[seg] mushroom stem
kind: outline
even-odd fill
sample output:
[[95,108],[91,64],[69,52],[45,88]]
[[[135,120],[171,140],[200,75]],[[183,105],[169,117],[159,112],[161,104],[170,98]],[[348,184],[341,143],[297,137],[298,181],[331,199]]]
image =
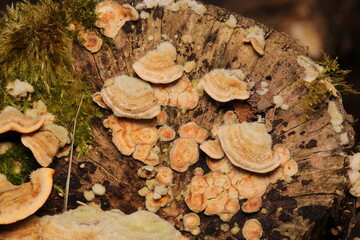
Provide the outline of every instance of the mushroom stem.
[[77,119],[82,105],[84,97],[84,95],[82,95],[77,111],[74,121],[73,130],[72,132],[73,140],[71,144],[70,151],[70,155],[69,162],[68,171],[65,189],[65,194],[64,201],[63,212],[66,212],[67,210],[68,200],[70,184],[70,180],[72,164],[73,157],[74,143],[75,134],[77,122]]

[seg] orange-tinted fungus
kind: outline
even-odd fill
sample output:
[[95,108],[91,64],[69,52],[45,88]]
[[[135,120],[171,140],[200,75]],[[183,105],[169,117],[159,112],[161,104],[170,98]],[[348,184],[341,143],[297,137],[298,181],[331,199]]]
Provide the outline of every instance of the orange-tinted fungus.
[[173,174],[171,169],[167,167],[160,167],[155,177],[159,182],[160,183],[166,185],[170,185],[172,182],[173,178]]
[[170,127],[166,125],[165,125],[159,128],[159,139],[162,141],[172,141],[176,136],[176,132]]

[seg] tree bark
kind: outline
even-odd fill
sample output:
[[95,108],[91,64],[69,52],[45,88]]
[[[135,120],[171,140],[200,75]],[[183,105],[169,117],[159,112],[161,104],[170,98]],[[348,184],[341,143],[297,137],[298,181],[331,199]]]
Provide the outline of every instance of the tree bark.
[[[201,16],[190,9],[173,12],[160,8],[149,10],[150,18],[127,23],[118,37],[112,42],[106,43],[98,53],[92,54],[82,47],[74,44],[73,52],[76,60],[75,67],[77,71],[91,75],[94,91],[99,91],[106,79],[122,74],[133,75],[132,63],[161,42],[165,33],[178,51],[177,65],[193,60],[197,63],[196,69],[186,75],[194,82],[212,69],[221,68],[234,69],[241,68],[247,77],[256,82],[255,88],[259,88],[261,80],[269,83],[269,92],[261,96],[253,94],[249,100],[239,102],[249,105],[254,115],[263,115],[267,123],[273,127],[271,134],[275,143],[282,142],[289,148],[292,156],[299,165],[299,172],[289,184],[281,181],[269,186],[263,198],[266,211],[262,213],[246,214],[240,211],[228,222],[231,228],[236,221],[241,228],[247,219],[255,218],[260,221],[264,230],[263,239],[316,239],[321,235],[331,211],[336,211],[345,196],[346,188],[344,151],[353,145],[354,135],[350,119],[342,107],[341,98],[335,100],[345,119],[343,126],[350,140],[349,145],[340,146],[340,134],[334,132],[327,109],[327,103],[322,103],[309,119],[302,123],[303,110],[296,106],[306,93],[305,89],[296,87],[295,83],[300,80],[303,69],[296,63],[296,57],[301,54],[306,55],[306,50],[286,35],[275,31],[252,20],[208,4],[206,14]],[[106,195],[95,199],[105,209],[117,208],[128,214],[144,206],[145,199],[136,192],[145,185],[145,181],[137,176],[137,171],[143,164],[131,157],[123,156],[112,143],[111,134],[102,124],[102,119],[96,119],[92,126],[95,143],[87,156],[75,157],[72,172],[69,206],[73,209],[79,205],[75,201],[84,201],[83,192],[90,189],[93,184],[100,183],[106,186]],[[176,130],[184,123],[193,121],[210,131],[214,123],[220,123],[223,110],[232,109],[235,101],[225,104],[219,104],[204,94],[201,98],[198,106],[193,110],[184,112],[177,108],[164,107],[169,116],[169,125]],[[220,229],[221,221],[217,216],[207,216],[200,214],[202,231],[197,239],[242,239],[242,232],[233,235]],[[245,35],[245,29],[256,24],[262,27],[266,33],[265,56],[259,56],[249,44],[244,44],[242,40]],[[208,171],[205,161],[205,155],[201,155],[199,162],[184,173],[174,173],[174,196],[179,195],[185,189],[192,176],[192,169],[199,166]],[[159,210],[158,215],[175,223],[176,227],[182,227],[176,215],[190,211],[183,200],[175,201],[170,207]],[[56,173],[54,177],[55,183],[64,188],[67,171],[67,161],[55,161],[54,166]],[[54,192],[43,209],[43,213],[58,212],[62,207],[63,199]],[[280,94],[291,109],[285,111],[274,107],[273,96]],[[224,23],[231,13],[235,16],[238,24],[236,28],[230,28]],[[160,152],[161,165],[169,166],[169,157],[167,152]],[[186,46],[180,38],[185,35],[190,35],[194,42]],[[162,142],[156,143],[161,149],[169,148],[170,144]],[[110,115],[109,111],[103,110],[105,115]]]

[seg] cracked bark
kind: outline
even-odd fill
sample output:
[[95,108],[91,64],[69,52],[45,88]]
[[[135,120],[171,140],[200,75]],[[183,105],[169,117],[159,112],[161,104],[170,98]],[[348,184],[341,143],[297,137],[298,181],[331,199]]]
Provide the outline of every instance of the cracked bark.
[[[190,10],[172,12],[160,8],[150,11],[149,19],[127,23],[119,36],[109,45],[105,44],[97,54],[91,54],[79,46],[74,45],[75,67],[79,72],[88,74],[92,77],[94,92],[100,90],[104,80],[122,74],[134,75],[131,64],[162,41],[162,35],[166,34],[178,51],[177,63],[182,64],[193,59],[197,64],[196,69],[186,75],[192,80],[198,79],[213,68],[242,69],[248,78],[256,82],[257,89],[262,81],[269,82],[269,92],[262,96],[255,94],[247,101],[254,113],[265,115],[266,122],[273,126],[272,135],[276,142],[283,142],[290,150],[293,157],[299,164],[299,172],[290,183],[279,182],[269,186],[264,198],[264,207],[268,213],[245,214],[240,212],[234,216],[230,222],[231,227],[236,221],[241,227],[248,218],[257,218],[262,223],[265,239],[317,239],[323,230],[325,221],[344,198],[346,189],[344,171],[345,158],[340,153],[352,146],[354,133],[345,111],[341,109],[345,117],[344,130],[349,136],[350,142],[347,146],[340,146],[340,135],[333,130],[327,110],[327,104],[323,102],[305,123],[300,124],[303,113],[297,105],[306,91],[296,88],[294,84],[301,76],[302,69],[297,65],[296,57],[301,54],[307,54],[306,50],[286,35],[275,31],[244,17],[233,13],[239,22],[235,30],[223,24],[231,12],[212,6],[207,6],[207,13],[202,17]],[[136,192],[145,185],[144,181],[138,178],[135,171],[143,165],[130,157],[122,156],[111,142],[111,133],[102,126],[102,120],[96,120],[93,124],[95,144],[87,157],[75,158],[73,170],[80,183],[71,189],[70,208],[76,208],[76,200],[85,201],[82,192],[89,189],[96,183],[103,183],[107,188],[107,194],[97,200],[105,209],[118,208],[127,213],[133,212],[140,207],[144,208],[144,199]],[[182,124],[193,120],[209,131],[214,123],[220,123],[224,109],[231,109],[234,102],[224,105],[215,102],[205,94],[201,99],[197,108],[184,113],[180,109],[165,107],[170,119],[168,124],[176,130]],[[225,239],[242,238],[241,232],[234,236],[220,230],[221,222],[218,217],[207,217],[200,213],[202,222],[200,239]],[[255,24],[260,25],[267,34],[265,53],[264,57],[259,57],[249,44],[242,43],[246,28]],[[192,170],[185,173],[175,173],[173,190],[175,197],[185,189],[192,176]],[[56,164],[55,184],[65,186],[66,164],[59,161]],[[55,209],[61,209],[62,199],[53,193],[51,199],[42,210],[49,213]],[[273,97],[280,93],[285,102],[291,106],[288,112],[274,108]],[[159,215],[174,222],[178,228],[181,224],[165,209],[158,211]],[[194,41],[190,44],[183,44],[180,37],[184,35],[190,35]],[[182,200],[175,203],[180,211],[189,211]],[[162,165],[168,165],[168,153],[161,152]],[[207,170],[203,154],[201,159],[192,169],[199,166]],[[168,143],[157,143],[162,148],[169,148]],[[338,106],[342,108],[341,100],[337,98]],[[148,41],[150,35],[154,40]],[[105,115],[111,114],[104,110]]]

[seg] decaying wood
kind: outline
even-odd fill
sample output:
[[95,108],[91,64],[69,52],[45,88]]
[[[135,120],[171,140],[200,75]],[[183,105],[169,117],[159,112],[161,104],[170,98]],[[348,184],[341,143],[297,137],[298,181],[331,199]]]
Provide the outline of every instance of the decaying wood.
[[[290,149],[292,156],[299,165],[299,172],[289,184],[283,181],[270,185],[264,197],[263,208],[267,210],[252,214],[237,213],[228,224],[232,227],[236,221],[241,228],[248,218],[256,218],[262,223],[265,239],[316,239],[332,209],[336,209],[345,195],[345,158],[342,152],[352,146],[354,133],[340,99],[335,99],[345,118],[344,128],[351,142],[345,146],[340,146],[340,135],[333,130],[325,101],[304,123],[300,122],[304,111],[296,106],[307,91],[295,87],[295,82],[299,80],[302,69],[297,64],[296,57],[301,54],[307,54],[305,49],[285,35],[261,25],[266,33],[265,55],[261,57],[252,48],[250,44],[244,44],[242,40],[246,33],[245,29],[257,23],[252,20],[233,13],[238,22],[237,28],[230,28],[224,23],[231,12],[212,6],[207,6],[207,12],[202,17],[190,9],[173,12],[160,8],[149,10],[150,18],[127,23],[118,37],[111,43],[105,44],[97,54],[91,54],[80,46],[74,45],[75,66],[77,71],[89,74],[92,78],[94,92],[99,91],[106,79],[122,74],[135,75],[131,67],[133,62],[160,43],[165,33],[178,51],[177,65],[193,60],[197,63],[196,69],[186,75],[193,81],[198,79],[214,68],[242,69],[247,77],[256,82],[255,88],[259,88],[261,80],[269,83],[269,92],[262,96],[255,94],[247,101],[238,101],[249,106],[254,115],[264,116],[267,123],[273,126],[271,134],[275,142],[282,142]],[[119,208],[127,214],[143,207],[145,200],[136,192],[145,186],[145,181],[137,176],[136,171],[143,165],[138,161],[122,155],[111,142],[111,133],[102,126],[102,118],[93,122],[93,129],[95,142],[89,155],[74,159],[69,200],[69,208],[78,207],[76,201],[84,201],[83,191],[90,189],[93,184],[100,183],[107,188],[106,196],[97,197],[95,201],[101,203],[102,209]],[[169,115],[168,125],[177,130],[181,124],[191,121],[210,131],[213,124],[221,122],[222,113],[233,108],[234,101],[227,104],[218,104],[204,93],[196,109],[184,112],[180,109],[168,107],[163,108]],[[220,230],[221,220],[216,216],[206,216],[201,214],[201,232],[198,239],[242,239],[241,231],[236,235]],[[205,171],[209,171],[205,162],[205,156],[201,155],[198,163],[185,173],[174,173],[174,196],[180,195],[190,181],[194,167],[202,167]],[[181,229],[181,224],[176,217],[180,214],[190,212],[183,200],[176,201],[169,207],[159,210],[158,215],[175,223]],[[54,182],[61,187],[65,186],[67,162],[58,161],[53,166],[56,170]],[[61,210],[63,200],[54,192],[43,211],[53,213]],[[274,108],[273,96],[280,94],[291,108],[286,111]],[[161,165],[169,166],[168,151],[162,151],[160,155]],[[194,41],[190,44],[184,44],[180,38],[185,35],[190,35]],[[162,149],[170,149],[171,143],[160,142],[156,144]],[[111,113],[102,110],[107,115]]]

